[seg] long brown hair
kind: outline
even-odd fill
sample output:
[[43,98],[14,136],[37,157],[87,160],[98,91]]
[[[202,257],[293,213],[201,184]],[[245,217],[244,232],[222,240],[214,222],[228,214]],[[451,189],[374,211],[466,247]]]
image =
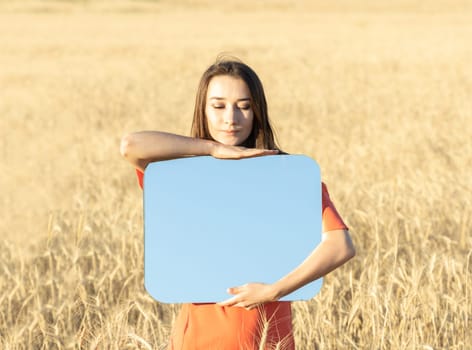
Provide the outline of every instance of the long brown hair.
[[193,120],[191,130],[191,136],[202,139],[213,140],[208,129],[207,119],[205,114],[206,100],[209,83],[214,76],[225,75],[242,79],[249,88],[251,100],[251,105],[254,115],[252,130],[249,136],[240,146],[252,148],[278,149],[275,140],[274,133],[270,124],[268,115],[267,104],[262,84],[256,73],[248,66],[240,61],[233,59],[219,59],[204,72],[200,81],[197,92]]

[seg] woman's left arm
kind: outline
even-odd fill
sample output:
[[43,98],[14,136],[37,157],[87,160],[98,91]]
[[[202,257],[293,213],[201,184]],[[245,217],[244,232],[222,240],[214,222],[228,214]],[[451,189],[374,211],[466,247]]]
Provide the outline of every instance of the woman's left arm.
[[275,291],[276,299],[279,299],[301,287],[327,274],[351,259],[355,254],[355,250],[348,230],[334,230],[322,234],[322,241],[304,261],[296,268],[288,274],[272,285]]
[[355,250],[348,230],[334,230],[322,233],[322,241],[302,263],[292,271],[273,284],[255,283],[250,283],[237,287],[229,288],[228,293],[235,295],[227,300],[218,304],[222,306],[235,306],[244,307],[250,309],[262,303],[273,301],[277,300],[305,285],[327,274],[343,264],[355,255]]

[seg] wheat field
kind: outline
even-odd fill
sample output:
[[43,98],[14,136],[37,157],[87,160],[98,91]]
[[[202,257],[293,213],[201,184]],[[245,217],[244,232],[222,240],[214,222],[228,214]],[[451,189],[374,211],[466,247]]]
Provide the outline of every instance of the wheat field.
[[0,1],[0,209],[0,349],[164,349],[179,306],[156,303],[144,290],[142,196],[133,169],[119,155],[119,141],[126,132],[151,129],[188,134],[198,78],[219,53],[226,52],[243,59],[257,71],[265,87],[271,116],[281,148],[290,153],[305,154],[317,160],[336,206],[348,225],[357,251],[356,257],[326,277],[321,292],[310,302],[295,302],[293,322],[297,349],[472,349],[472,6],[469,1],[398,1],[390,3],[371,0],[322,2],[318,1],[230,1],[219,3],[193,0],[177,1],[4,1]]

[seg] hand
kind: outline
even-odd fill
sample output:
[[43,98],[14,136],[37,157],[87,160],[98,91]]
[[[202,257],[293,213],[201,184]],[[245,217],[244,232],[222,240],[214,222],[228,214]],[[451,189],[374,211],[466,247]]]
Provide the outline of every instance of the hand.
[[230,306],[243,307],[248,310],[256,307],[261,304],[268,302],[277,301],[277,294],[275,290],[272,285],[261,283],[249,283],[242,286],[236,287],[228,288],[227,293],[234,295],[233,297],[217,304],[217,305],[222,306]]
[[232,146],[216,143],[213,147],[211,151],[211,156],[222,159],[237,159],[253,157],[268,155],[274,155],[278,153],[278,150],[272,150],[252,148],[248,148],[240,146]]

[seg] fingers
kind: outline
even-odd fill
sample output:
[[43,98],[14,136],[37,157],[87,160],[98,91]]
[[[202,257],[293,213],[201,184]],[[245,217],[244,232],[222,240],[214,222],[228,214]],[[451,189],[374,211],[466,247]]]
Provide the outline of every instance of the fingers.
[[235,307],[239,307],[243,308],[247,310],[251,310],[259,306],[261,304],[250,304],[246,302],[240,302],[232,305],[231,306]]
[[264,154],[268,155],[272,154],[276,154],[280,151],[276,150],[262,149],[253,148],[255,149],[248,149],[250,150],[257,154]]
[[234,296],[222,302],[217,303],[217,305],[222,306],[236,306],[236,304],[241,303],[241,296],[239,295],[244,287],[245,286],[240,286],[242,287],[231,287],[227,289],[227,293],[234,295]]
[[211,154],[213,156],[216,158],[227,159],[237,159],[254,157],[268,155],[274,155],[280,152],[277,150],[273,150],[257,148],[248,148],[240,146],[231,146],[222,144],[218,144],[213,150]]
[[227,293],[232,294],[232,297],[224,301],[217,303],[217,305],[222,306],[242,307],[247,310],[251,310],[257,307],[265,302],[267,298],[263,296],[266,285],[259,283],[247,283],[241,286],[231,287],[227,289]]
[[247,309],[245,310],[250,310],[251,308],[252,307],[246,304],[241,302],[242,303],[238,303],[233,305],[235,307],[239,307]]
[[216,305],[220,306],[224,306],[239,307],[247,309],[245,310],[250,310],[258,306],[260,304],[249,304],[246,302],[241,302],[243,301],[237,302],[237,298],[234,297],[225,301],[217,303]]
[[232,287],[227,289],[227,293],[232,294],[232,295],[237,294],[241,292],[241,287]]
[[257,149],[245,149],[243,152],[243,157],[254,157],[268,155],[273,155],[278,154],[279,151],[277,150]]
[[238,299],[237,297],[233,297],[231,298],[221,302],[217,303],[218,306],[233,306],[238,303]]

